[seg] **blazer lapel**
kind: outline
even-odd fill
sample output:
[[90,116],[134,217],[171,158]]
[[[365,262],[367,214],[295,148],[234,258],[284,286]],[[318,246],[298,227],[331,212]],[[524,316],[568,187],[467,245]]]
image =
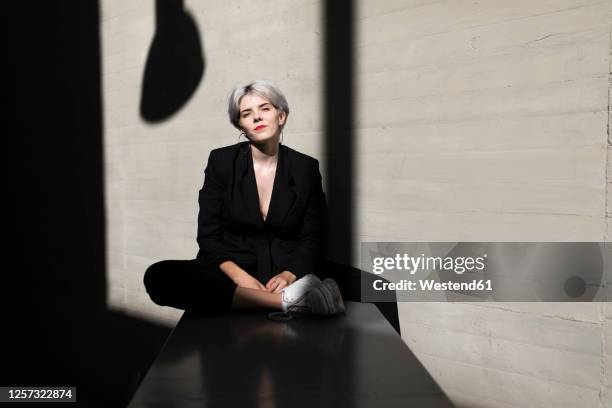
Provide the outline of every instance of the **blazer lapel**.
[[237,173],[240,178],[237,184],[243,201],[245,205],[249,218],[254,225],[262,227],[263,225],[263,221],[260,214],[259,201],[255,176],[253,168],[252,157],[249,143],[244,141],[244,144],[240,146],[240,158],[237,164]]
[[279,148],[279,155],[273,189],[270,203],[266,220],[266,224],[276,225],[280,225],[283,221],[288,212],[296,200],[295,183],[291,170],[291,164],[288,157],[288,149],[280,143]]

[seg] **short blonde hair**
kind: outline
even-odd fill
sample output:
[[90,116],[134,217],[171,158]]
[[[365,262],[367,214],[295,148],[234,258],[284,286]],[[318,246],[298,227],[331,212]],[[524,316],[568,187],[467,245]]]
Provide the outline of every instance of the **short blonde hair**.
[[266,99],[277,109],[285,113],[287,117],[289,114],[289,107],[286,99],[283,93],[270,81],[261,79],[245,84],[240,84],[234,87],[229,94],[228,103],[228,113],[230,121],[235,128],[242,130],[240,126],[240,102],[243,97],[248,94],[255,94]]

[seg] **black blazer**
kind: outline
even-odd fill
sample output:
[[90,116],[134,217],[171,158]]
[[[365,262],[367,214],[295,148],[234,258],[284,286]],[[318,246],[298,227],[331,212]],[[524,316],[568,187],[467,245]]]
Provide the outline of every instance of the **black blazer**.
[[326,246],[327,212],[326,199],[322,187],[318,160],[279,144],[279,154],[270,204],[265,223],[260,214],[260,206],[249,141],[212,150],[205,171],[204,185],[199,193],[198,242],[200,249],[196,258],[218,265],[227,260],[232,260],[265,284],[269,278],[285,270],[292,272],[299,278],[307,274],[317,272],[325,255]]

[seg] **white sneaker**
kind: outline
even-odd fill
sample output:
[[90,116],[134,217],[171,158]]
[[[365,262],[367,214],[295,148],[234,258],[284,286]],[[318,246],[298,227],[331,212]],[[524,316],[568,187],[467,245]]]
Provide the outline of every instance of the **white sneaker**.
[[287,308],[305,295],[308,290],[313,286],[321,282],[317,276],[313,274],[309,274],[297,280],[292,284],[285,288],[281,292],[281,300],[283,311],[287,313]]
[[283,307],[286,312],[300,314],[331,315],[336,315],[345,313],[345,306],[339,288],[334,280],[328,278],[323,281],[321,281],[310,287],[304,295],[290,304]]

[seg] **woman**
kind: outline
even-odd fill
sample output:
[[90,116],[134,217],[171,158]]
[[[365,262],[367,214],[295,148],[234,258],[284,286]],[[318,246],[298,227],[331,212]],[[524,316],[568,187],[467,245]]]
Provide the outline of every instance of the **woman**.
[[283,94],[271,82],[259,80],[233,89],[228,100],[228,112],[231,122],[249,141],[213,150],[210,154],[203,186],[199,195],[198,237],[199,251],[196,259],[188,261],[161,261],[148,268],[144,280],[149,296],[158,304],[210,313],[227,311],[231,309],[270,309],[288,312],[332,315],[344,313],[344,305],[337,284],[330,278],[321,281],[316,275],[324,260],[327,210],[317,160],[282,145],[280,139],[289,114],[289,107]]

